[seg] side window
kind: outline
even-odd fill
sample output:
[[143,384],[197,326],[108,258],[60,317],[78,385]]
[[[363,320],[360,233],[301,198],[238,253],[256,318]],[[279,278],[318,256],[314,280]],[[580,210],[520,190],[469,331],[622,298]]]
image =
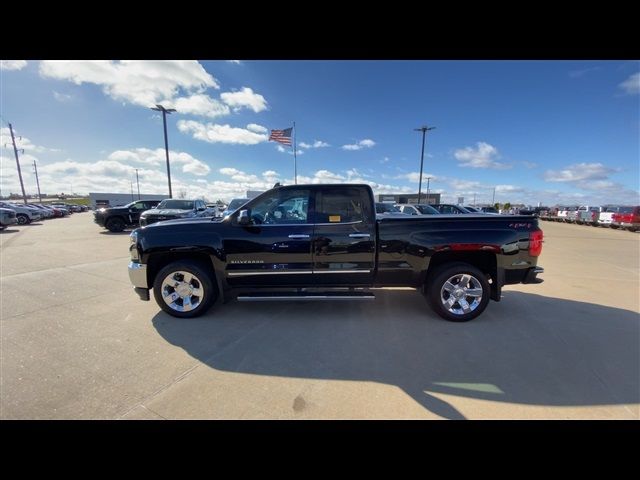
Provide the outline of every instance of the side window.
[[301,224],[308,223],[308,215],[310,191],[307,189],[289,189],[285,190],[278,189],[264,196],[251,205],[251,216],[254,224],[276,225],[281,224]]
[[136,202],[133,206],[134,209],[137,210],[145,210],[146,208],[144,202]]
[[328,188],[318,191],[316,202],[316,223],[347,223],[364,221],[366,218],[366,207],[371,200],[365,199],[362,190],[357,188]]

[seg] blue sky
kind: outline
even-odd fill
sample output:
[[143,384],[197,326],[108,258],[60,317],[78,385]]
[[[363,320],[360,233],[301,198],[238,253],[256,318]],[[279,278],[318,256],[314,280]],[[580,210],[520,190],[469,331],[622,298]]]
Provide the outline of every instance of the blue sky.
[[2,61],[0,93],[2,124],[0,179],[1,195],[20,191],[7,126],[12,123],[25,150],[21,162],[27,193],[36,193],[30,164],[37,159],[42,190],[49,193],[103,191],[128,192],[137,167],[143,193],[167,193],[161,118],[148,108],[158,102],[179,111],[167,118],[174,195],[182,190],[188,196],[228,200],[249,190],[264,190],[277,181],[293,183],[293,157],[290,150],[267,141],[269,129],[297,126],[299,182],[369,182],[377,193],[418,192],[421,134],[412,130],[424,124],[437,127],[428,134],[423,177],[430,176],[430,190],[443,194],[443,201],[454,202],[459,195],[467,202],[489,203],[496,187],[496,201],[531,204],[640,204],[640,61],[179,61],[128,62],[110,61]]

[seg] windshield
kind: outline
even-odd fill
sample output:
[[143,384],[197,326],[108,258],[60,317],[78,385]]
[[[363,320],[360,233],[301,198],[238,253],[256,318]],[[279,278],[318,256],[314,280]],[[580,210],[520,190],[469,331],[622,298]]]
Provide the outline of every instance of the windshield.
[[376,213],[394,213],[392,212],[401,213],[400,209],[392,204],[380,203],[376,203]]
[[423,214],[439,214],[440,212],[434,208],[428,205],[415,205],[416,208]]
[[243,205],[247,202],[248,202],[248,199],[233,199],[229,204],[227,208],[227,210],[233,210],[237,209]]
[[156,209],[169,209],[188,210],[192,210],[194,207],[194,201],[182,200],[167,199],[160,202]]

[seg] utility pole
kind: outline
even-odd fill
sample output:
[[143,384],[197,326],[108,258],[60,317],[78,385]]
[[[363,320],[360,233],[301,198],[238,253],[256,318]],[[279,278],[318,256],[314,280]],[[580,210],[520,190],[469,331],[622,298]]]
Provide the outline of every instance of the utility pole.
[[131,200],[134,201],[133,186],[132,180],[130,180],[131,196]]
[[[16,146],[15,139],[11,123],[9,123],[10,132],[12,140],[14,151],[17,167],[18,174],[20,182],[23,198],[24,203],[27,204],[27,199],[24,186],[22,177],[18,154],[18,150]],[[24,149],[22,149],[22,150],[24,154]]]
[[473,205],[475,208],[476,202],[476,193],[474,193],[474,198]]
[[493,188],[492,207],[494,204],[495,206],[495,197],[496,187]]
[[427,177],[427,204],[430,204],[429,195],[429,185],[430,179],[433,177]]
[[140,200],[140,190],[139,181],[138,172],[138,168],[135,168],[136,174],[137,188],[138,196],[138,200]]
[[151,109],[157,111],[161,111],[163,115],[164,134],[166,157],[166,161],[168,180],[169,194],[169,198],[172,198],[171,178],[170,173],[169,153],[168,146],[167,130],[166,121],[166,115],[177,111],[174,109],[167,109],[161,105],[157,104],[156,103],[156,107],[151,107]]
[[39,180],[38,176],[37,169],[36,161],[34,159],[33,164],[34,170],[36,178],[38,193],[39,201],[40,205],[42,202],[42,198],[39,184]]
[[435,129],[435,127],[422,126],[422,127],[414,129],[414,131],[422,131],[422,150],[421,157],[420,172],[419,185],[418,200],[418,204],[420,204],[421,196],[422,175],[423,171],[423,167],[424,153],[426,133],[427,131]]

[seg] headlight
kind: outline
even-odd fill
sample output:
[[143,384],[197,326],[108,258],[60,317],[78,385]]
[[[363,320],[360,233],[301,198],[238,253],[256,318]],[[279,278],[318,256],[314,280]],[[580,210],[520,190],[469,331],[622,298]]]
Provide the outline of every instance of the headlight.
[[132,244],[136,244],[138,239],[138,233],[135,229],[130,235],[130,243]]

